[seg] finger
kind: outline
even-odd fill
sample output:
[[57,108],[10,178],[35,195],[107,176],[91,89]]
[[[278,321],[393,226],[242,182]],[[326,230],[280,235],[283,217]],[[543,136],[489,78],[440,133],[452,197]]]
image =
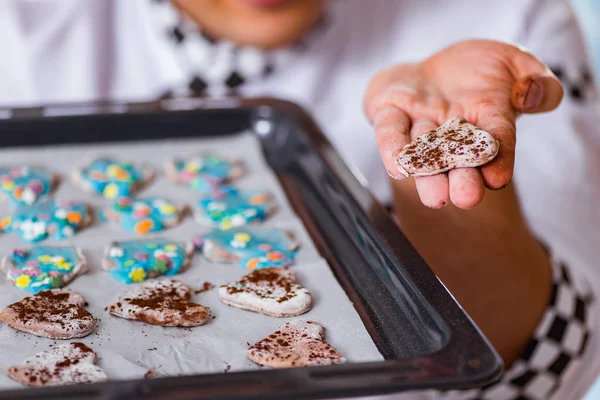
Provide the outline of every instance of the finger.
[[499,150],[497,155],[493,161],[481,167],[481,172],[485,186],[491,189],[495,190],[503,188],[511,181],[514,168],[515,151],[516,143],[515,112],[506,108],[504,110],[498,109],[499,111],[483,113],[478,119],[477,126],[487,131],[499,141]]
[[538,113],[551,111],[559,105],[563,96],[563,89],[558,80],[553,76],[531,76],[520,80],[514,85],[512,90],[511,101],[516,110],[525,113]]
[[480,203],[484,196],[485,190],[484,184],[481,171],[477,168],[460,168],[449,171],[448,175],[449,185],[449,196],[453,204],[460,208],[465,209],[473,208]]
[[539,60],[530,53],[522,49],[513,46],[512,62],[517,80],[512,89],[511,102],[517,111],[525,113],[537,113],[550,111],[556,108],[561,102],[563,95],[563,89],[559,81],[546,65]]
[[[426,206],[432,208],[440,208],[447,204],[449,200],[449,191],[448,178],[447,174],[443,173],[435,175],[422,177],[415,177],[416,188],[422,203]],[[437,128],[438,124],[428,119],[420,119],[415,121],[414,120],[411,130],[411,138],[415,138],[433,130]]]
[[396,159],[400,151],[409,141],[410,119],[404,111],[394,107],[389,107],[379,110],[373,117],[373,123],[375,128],[376,140],[379,151],[385,168],[389,175],[395,179],[403,179],[407,177],[397,168]]

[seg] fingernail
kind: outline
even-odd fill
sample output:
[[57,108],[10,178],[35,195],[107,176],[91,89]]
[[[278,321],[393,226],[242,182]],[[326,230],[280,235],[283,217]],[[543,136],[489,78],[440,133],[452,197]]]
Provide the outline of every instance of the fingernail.
[[525,111],[537,108],[541,104],[542,98],[542,88],[533,78],[530,82],[529,88],[526,93],[524,102],[523,106],[523,110]]
[[396,180],[402,180],[408,177],[398,171],[395,172],[395,173],[391,171],[386,169],[386,171],[390,177]]

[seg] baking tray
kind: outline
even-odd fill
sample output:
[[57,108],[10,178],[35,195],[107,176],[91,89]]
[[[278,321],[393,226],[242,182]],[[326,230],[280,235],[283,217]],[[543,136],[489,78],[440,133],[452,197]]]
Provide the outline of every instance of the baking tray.
[[336,366],[213,374],[138,380],[114,381],[98,384],[0,392],[0,398],[91,399],[283,399],[331,398],[375,395],[422,388],[444,390],[482,386],[499,378],[503,367],[500,357],[406,239],[387,213],[339,156],[310,117],[294,104],[272,99],[215,99],[191,98],[132,104],[99,104],[0,110],[0,147],[82,144],[163,139],[168,132],[169,138],[224,137],[249,129],[259,140],[267,163],[278,179],[286,195],[320,253],[326,260],[357,311],[365,327],[385,361],[352,363]]

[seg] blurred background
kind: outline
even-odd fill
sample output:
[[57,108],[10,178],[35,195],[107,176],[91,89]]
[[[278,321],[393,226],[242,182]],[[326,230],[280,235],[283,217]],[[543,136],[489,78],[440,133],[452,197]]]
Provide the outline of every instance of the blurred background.
[[[571,0],[580,21],[589,46],[589,53],[594,61],[596,76],[600,78],[600,0]],[[600,399],[600,392],[599,395],[596,399]]]
[[[596,76],[598,77],[597,82],[600,82],[600,0],[571,0],[582,26],[584,33],[586,37],[589,49],[589,53],[594,61]],[[596,383],[584,400],[596,400],[600,399],[600,378]]]

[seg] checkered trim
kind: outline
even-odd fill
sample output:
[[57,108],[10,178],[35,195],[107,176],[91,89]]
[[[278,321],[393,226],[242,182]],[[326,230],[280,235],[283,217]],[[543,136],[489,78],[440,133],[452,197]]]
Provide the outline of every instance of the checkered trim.
[[575,367],[585,349],[591,334],[591,309],[595,306],[589,290],[583,285],[573,282],[568,265],[554,260],[553,264],[554,280],[550,303],[540,323],[522,355],[506,373],[500,381],[481,389],[464,392],[465,396],[451,397],[472,400],[547,400],[556,391],[569,368]]
[[154,15],[157,25],[163,27],[165,35],[173,45],[180,65],[188,77],[186,81],[163,95],[163,99],[175,96],[204,95],[211,96],[236,95],[240,87],[251,82],[263,80],[291,61],[293,53],[303,51],[330,26],[330,14],[324,13],[309,34],[293,46],[282,50],[264,51],[248,46],[238,46],[231,42],[216,40],[204,33],[198,25],[178,12],[171,2],[166,0],[148,0],[153,4]]
[[584,65],[577,68],[569,68],[565,65],[551,65],[551,69],[552,71],[560,81],[564,87],[565,93],[572,101],[578,104],[582,104],[588,102],[593,101],[597,96],[595,84],[592,72],[589,66]]

